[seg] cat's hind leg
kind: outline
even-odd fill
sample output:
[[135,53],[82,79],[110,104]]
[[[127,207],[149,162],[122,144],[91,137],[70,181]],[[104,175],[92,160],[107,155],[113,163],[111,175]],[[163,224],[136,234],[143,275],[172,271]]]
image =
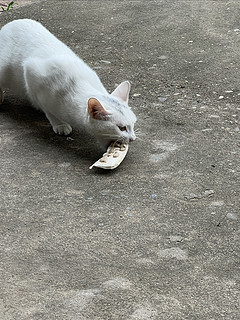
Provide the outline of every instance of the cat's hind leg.
[[45,113],[46,116],[50,123],[51,123],[53,130],[56,134],[63,135],[69,135],[72,131],[72,127],[68,124],[58,119],[53,115],[49,113]]
[[2,89],[0,87],[0,104],[2,104],[4,100],[4,94]]

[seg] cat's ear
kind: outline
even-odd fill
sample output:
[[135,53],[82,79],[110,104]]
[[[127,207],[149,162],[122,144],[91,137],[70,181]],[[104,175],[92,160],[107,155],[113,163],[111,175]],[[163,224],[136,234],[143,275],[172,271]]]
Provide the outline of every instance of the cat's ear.
[[108,116],[110,115],[104,108],[98,100],[94,98],[90,98],[88,101],[88,112],[91,117],[96,120],[108,120]]
[[121,83],[111,94],[112,95],[119,99],[125,103],[128,104],[129,94],[131,87],[130,83],[127,81],[125,81]]

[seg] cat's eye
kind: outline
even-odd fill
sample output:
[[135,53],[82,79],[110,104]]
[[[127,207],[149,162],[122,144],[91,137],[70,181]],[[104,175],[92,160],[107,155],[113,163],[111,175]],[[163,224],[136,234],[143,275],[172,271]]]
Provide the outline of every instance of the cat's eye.
[[127,130],[126,126],[119,126],[117,127],[121,130],[119,131],[127,131]]

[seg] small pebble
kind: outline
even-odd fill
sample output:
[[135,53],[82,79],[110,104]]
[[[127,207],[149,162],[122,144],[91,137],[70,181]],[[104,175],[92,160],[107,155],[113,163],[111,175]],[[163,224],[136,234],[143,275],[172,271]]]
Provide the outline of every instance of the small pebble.
[[184,239],[180,236],[169,236],[169,240],[172,242],[182,242],[183,240]]
[[110,64],[111,64],[111,62],[106,60],[100,60],[101,63]]
[[237,220],[237,218],[234,214],[228,213],[227,213],[226,217],[230,220]]
[[164,60],[168,59],[168,57],[164,55],[162,55],[158,57],[160,60]]
[[168,99],[165,97],[158,97],[158,99],[160,102],[164,102]]
[[221,117],[218,115],[213,114],[208,116],[210,117],[208,118],[212,118],[219,119]]
[[204,191],[203,197],[204,196],[208,196],[206,197],[211,196],[215,193],[214,190],[208,190]]

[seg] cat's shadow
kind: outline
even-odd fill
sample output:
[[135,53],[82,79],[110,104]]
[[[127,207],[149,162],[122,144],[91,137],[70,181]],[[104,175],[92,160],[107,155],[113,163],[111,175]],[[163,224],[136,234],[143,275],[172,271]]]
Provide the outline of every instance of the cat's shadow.
[[104,148],[98,144],[96,140],[85,131],[80,132],[75,130],[68,136],[60,136],[54,133],[50,124],[42,112],[33,108],[28,102],[24,101],[16,100],[14,98],[8,97],[0,107],[0,116],[8,120],[1,126],[4,128],[4,126],[11,127],[12,125],[17,126],[20,130],[24,130],[28,131],[32,138],[36,139],[36,143],[49,146],[50,145],[57,150],[61,149],[63,153],[67,153],[71,158],[71,156],[88,161],[90,165],[97,160],[104,152]]

